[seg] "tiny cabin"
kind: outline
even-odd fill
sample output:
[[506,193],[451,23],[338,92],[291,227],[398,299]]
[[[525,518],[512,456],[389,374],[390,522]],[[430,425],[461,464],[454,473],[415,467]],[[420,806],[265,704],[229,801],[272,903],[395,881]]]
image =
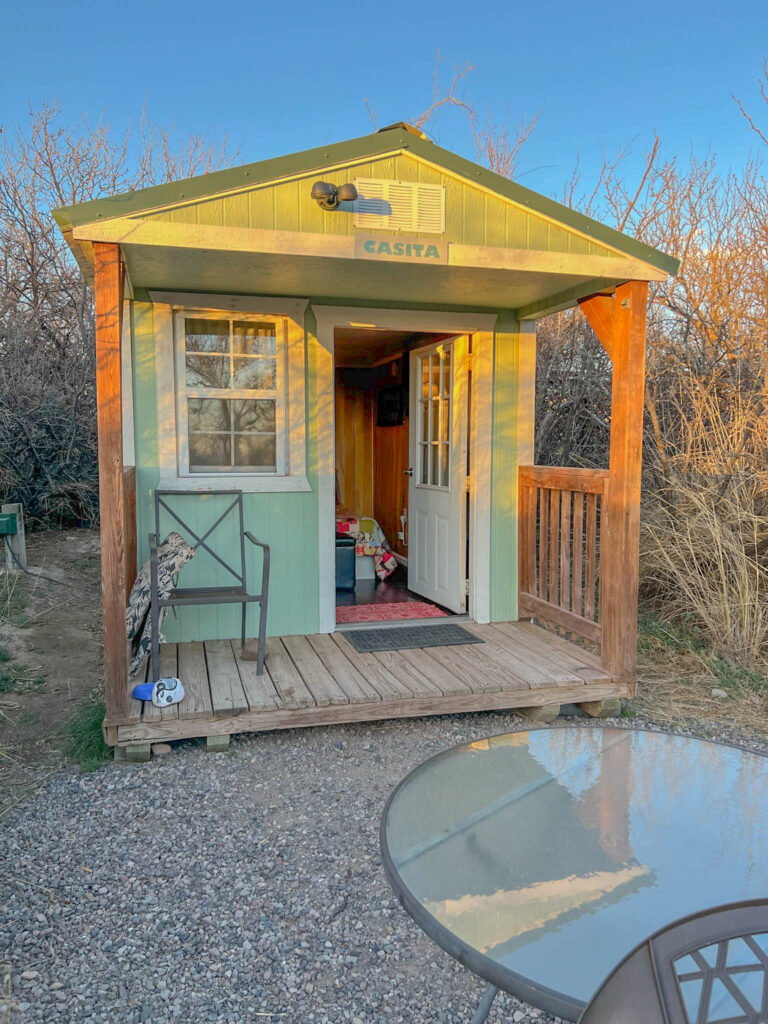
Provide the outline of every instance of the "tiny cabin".
[[[549,707],[576,701],[589,708],[634,690],[638,541],[647,287],[676,271],[674,259],[439,147],[404,123],[365,137],[54,211],[56,219],[95,294],[107,741],[137,749],[154,740],[474,709]],[[149,559],[149,534],[179,531],[197,550],[181,572],[187,586],[215,587],[243,543],[229,508],[234,493],[248,531],[270,549],[265,671],[242,656],[241,626],[249,639],[259,634],[259,607],[194,603],[165,617],[162,674],[179,676],[187,692],[183,703],[162,709],[133,700],[125,626],[126,603],[139,568]],[[537,318],[578,304],[614,363],[610,463],[600,470],[533,466]],[[364,652],[349,640],[354,630],[459,623],[481,643]],[[251,581],[260,579],[264,549],[249,544],[243,555]]]

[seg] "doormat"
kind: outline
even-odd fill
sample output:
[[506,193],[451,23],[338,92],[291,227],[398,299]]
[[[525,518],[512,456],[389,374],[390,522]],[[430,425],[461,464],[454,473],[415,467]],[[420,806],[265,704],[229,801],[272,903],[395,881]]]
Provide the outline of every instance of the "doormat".
[[436,625],[424,625],[398,628],[382,629],[356,630],[345,632],[345,638],[360,652],[369,652],[480,643],[484,641],[463,627],[451,623]]
[[377,603],[365,605],[341,606],[336,607],[336,623],[386,621],[440,617],[445,617],[449,614],[436,606],[426,602],[408,601],[410,602]]

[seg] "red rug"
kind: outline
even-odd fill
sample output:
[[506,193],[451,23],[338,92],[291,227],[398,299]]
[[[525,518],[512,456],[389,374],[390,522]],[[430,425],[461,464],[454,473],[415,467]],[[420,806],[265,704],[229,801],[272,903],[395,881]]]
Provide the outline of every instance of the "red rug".
[[446,617],[448,613],[434,605],[426,602],[398,602],[388,604],[384,603],[350,606],[337,606],[336,611],[336,623],[388,621],[441,617]]

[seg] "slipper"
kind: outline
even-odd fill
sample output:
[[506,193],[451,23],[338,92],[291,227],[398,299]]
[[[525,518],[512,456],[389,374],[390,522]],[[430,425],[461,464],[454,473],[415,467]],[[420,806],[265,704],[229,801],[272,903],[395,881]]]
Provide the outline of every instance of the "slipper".
[[180,679],[172,677],[166,677],[154,682],[149,682],[138,684],[133,688],[132,694],[134,698],[146,701],[151,701],[155,706],[164,707],[181,701],[184,696],[184,689]]

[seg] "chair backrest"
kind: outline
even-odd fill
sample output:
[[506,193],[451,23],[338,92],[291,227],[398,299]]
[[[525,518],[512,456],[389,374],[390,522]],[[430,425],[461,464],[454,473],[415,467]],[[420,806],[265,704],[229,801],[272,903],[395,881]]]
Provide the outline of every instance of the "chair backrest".
[[[202,547],[240,586],[247,587],[243,502],[242,490],[223,490],[209,493],[187,490],[155,490],[155,532],[160,540],[160,520],[162,510],[187,534],[195,551]],[[214,497],[227,499],[225,508],[205,531],[200,533],[183,518],[176,502],[174,508],[174,500],[181,497],[203,499],[207,497]],[[230,563],[209,544],[213,533],[229,520],[229,516],[235,516],[238,528],[237,547],[239,558],[239,565]]]
[[637,946],[608,976],[579,1018],[579,1024],[765,1024],[768,1020],[768,900],[758,900],[716,907],[672,923]]

